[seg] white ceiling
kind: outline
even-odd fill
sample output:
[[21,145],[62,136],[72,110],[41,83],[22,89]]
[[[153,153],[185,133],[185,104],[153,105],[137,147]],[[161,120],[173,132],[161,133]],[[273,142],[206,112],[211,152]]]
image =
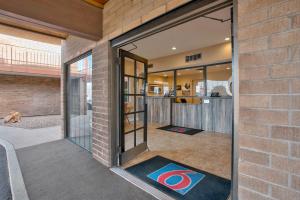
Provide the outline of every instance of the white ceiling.
[[[146,58],[149,59],[157,58],[180,53],[205,47],[210,46],[224,42],[225,37],[230,37],[231,33],[230,28],[231,23],[230,20],[223,23],[215,20],[200,17],[196,19],[175,27],[138,41],[133,43],[139,48],[131,51],[133,53]],[[208,15],[207,16],[225,20],[230,19],[230,8],[228,7]],[[121,49],[128,50],[135,48],[133,45],[129,44]],[[175,51],[171,50],[174,45],[177,49]]]

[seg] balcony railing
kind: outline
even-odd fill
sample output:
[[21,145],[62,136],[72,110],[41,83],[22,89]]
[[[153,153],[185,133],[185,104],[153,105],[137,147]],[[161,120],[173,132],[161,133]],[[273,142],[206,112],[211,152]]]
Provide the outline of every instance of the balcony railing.
[[27,65],[40,67],[55,68],[60,68],[61,66],[61,57],[60,53],[42,50],[33,49],[24,47],[17,46],[6,44],[0,44],[0,64],[17,65]]

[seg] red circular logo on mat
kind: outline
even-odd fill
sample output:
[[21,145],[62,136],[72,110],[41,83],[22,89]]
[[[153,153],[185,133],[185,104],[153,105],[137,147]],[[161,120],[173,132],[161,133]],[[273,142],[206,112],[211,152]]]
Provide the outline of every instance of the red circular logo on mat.
[[[160,183],[174,190],[179,190],[187,188],[191,183],[192,182],[190,178],[187,174],[193,172],[192,170],[175,170],[167,172],[166,172],[160,175],[157,180]],[[174,176],[178,176],[182,178],[176,182],[175,182],[171,184],[167,183],[167,180]]]

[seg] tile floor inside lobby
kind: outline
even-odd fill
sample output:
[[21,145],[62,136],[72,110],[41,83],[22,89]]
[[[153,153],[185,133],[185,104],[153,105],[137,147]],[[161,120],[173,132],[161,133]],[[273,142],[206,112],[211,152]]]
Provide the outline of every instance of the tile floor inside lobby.
[[[173,132],[165,131],[158,129],[156,129],[162,125],[152,124],[148,126],[148,144],[149,150],[142,153],[132,160],[124,164],[123,167],[126,168],[155,156],[159,155],[178,162],[225,178],[230,179],[231,175],[231,135],[229,134],[216,133],[203,131],[192,136]],[[130,144],[133,140],[133,134],[125,135],[125,143]],[[138,142],[140,137],[136,138]]]

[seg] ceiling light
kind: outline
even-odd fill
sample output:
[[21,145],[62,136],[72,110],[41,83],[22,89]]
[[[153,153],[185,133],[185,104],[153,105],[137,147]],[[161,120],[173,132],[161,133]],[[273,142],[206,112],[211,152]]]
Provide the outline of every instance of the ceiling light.
[[172,48],[173,51],[177,49],[174,45]]
[[164,73],[164,77],[167,77],[169,75],[165,74]]
[[225,69],[229,70],[232,68],[228,67]]
[[178,73],[176,74],[180,76],[181,74],[182,73]]
[[231,38],[227,37],[226,36],[225,41],[229,41],[230,39]]

